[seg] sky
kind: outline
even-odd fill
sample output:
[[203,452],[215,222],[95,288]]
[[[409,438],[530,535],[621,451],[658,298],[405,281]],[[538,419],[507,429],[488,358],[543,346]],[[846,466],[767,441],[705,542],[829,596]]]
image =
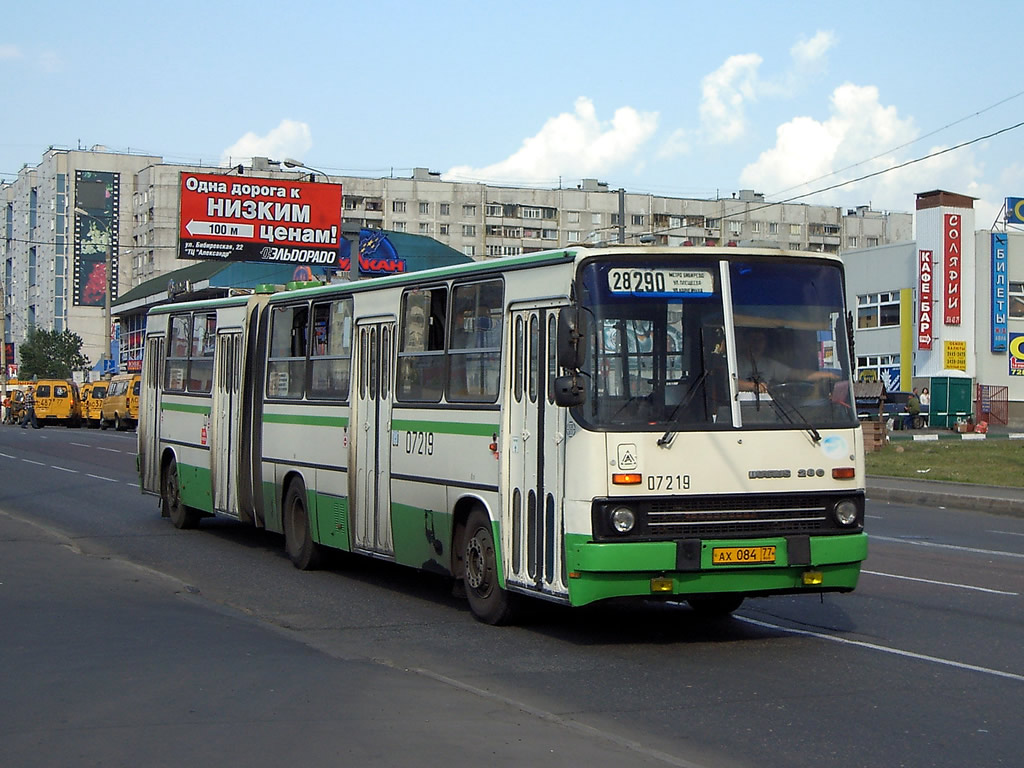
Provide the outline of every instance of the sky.
[[916,193],[940,189],[976,197],[976,228],[991,228],[1007,196],[1024,196],[1024,86],[1015,66],[1021,31],[1018,2],[745,2],[520,0],[516,2],[291,0],[288,4],[181,0],[166,3],[53,1],[42,3],[4,3],[0,37],[0,179],[10,181],[24,165],[37,165],[47,148],[104,148],[163,156],[166,163],[248,164],[251,157],[293,158],[320,172],[368,177],[405,176],[423,166],[447,179],[544,188],[573,187],[591,177],[631,192],[709,199],[750,188],[772,200],[913,212]]

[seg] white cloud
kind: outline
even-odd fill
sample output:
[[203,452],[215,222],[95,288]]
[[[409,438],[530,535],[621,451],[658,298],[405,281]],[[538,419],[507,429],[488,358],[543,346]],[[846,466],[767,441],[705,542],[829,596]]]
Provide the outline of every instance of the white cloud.
[[689,154],[691,150],[690,140],[687,132],[683,129],[677,129],[665,140],[662,143],[656,154],[658,159],[671,159],[678,156]]
[[702,82],[702,99],[700,107],[700,117],[707,139],[713,143],[723,143],[732,141],[740,137],[746,130],[745,103],[756,99],[759,81],[758,70],[762,62],[762,57],[756,54],[743,54],[729,57],[719,68],[705,77]]
[[790,49],[791,56],[800,65],[809,65],[814,64],[821,60],[824,56],[836,43],[836,36],[830,31],[822,31],[817,32],[810,40],[801,40]]
[[0,44],[0,60],[15,59],[21,58],[22,56],[21,50],[17,46],[10,44]]
[[524,140],[519,150],[500,162],[485,167],[455,166],[442,175],[445,180],[547,182],[560,176],[580,177],[601,175],[628,162],[657,129],[658,114],[639,112],[631,107],[619,107],[610,121],[599,121],[592,101],[584,96],[576,100],[573,113],[563,113],[548,119],[537,134]]
[[[845,84],[835,89],[831,98],[830,117],[822,122],[806,116],[796,117],[776,129],[776,146],[763,152],[757,161],[745,167],[740,176],[741,184],[766,192],[777,199],[824,187],[884,169],[910,158],[905,152],[898,156],[887,151],[913,140],[917,132],[912,118],[901,118],[896,107],[881,105],[877,87]],[[847,201],[853,196],[872,201],[873,207],[908,210],[913,207],[913,193],[935,188],[946,171],[966,161],[962,154],[955,159],[944,156],[828,193],[816,196],[814,200],[821,203]],[[842,172],[827,178],[820,178],[836,171]]]
[[313,145],[310,128],[306,123],[283,119],[278,126],[262,137],[250,131],[222,152],[222,161],[231,164],[238,161],[248,160],[255,156],[265,157],[281,160],[287,157],[302,160]]

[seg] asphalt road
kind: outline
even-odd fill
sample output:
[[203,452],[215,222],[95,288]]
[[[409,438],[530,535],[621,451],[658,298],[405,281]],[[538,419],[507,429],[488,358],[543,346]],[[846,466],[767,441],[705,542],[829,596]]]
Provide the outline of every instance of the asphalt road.
[[155,497],[140,496],[134,476],[134,434],[51,428],[38,430],[0,429],[0,623],[0,765],[175,765],[250,764],[460,765],[464,764],[758,766],[1018,766],[1024,699],[1024,518],[869,502],[870,556],[855,594],[748,600],[732,620],[704,623],[682,606],[607,606],[575,611],[540,605],[518,627],[481,626],[443,580],[379,562],[339,557],[323,572],[298,573],[284,556],[279,537],[220,520],[205,521],[198,531],[179,532],[159,516]]

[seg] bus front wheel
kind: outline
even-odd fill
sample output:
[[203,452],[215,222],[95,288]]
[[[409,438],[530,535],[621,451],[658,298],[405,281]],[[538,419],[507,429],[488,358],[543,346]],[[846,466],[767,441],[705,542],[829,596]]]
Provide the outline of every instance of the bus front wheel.
[[490,520],[483,510],[477,508],[470,514],[466,527],[463,552],[465,589],[472,613],[480,621],[493,625],[506,623],[511,617],[510,596],[499,584],[494,540]]
[[162,513],[164,517],[169,517],[173,525],[179,529],[188,529],[198,527],[200,516],[195,509],[187,506],[182,502],[179,476],[177,470],[176,463],[173,459],[165,466],[162,487]]
[[320,546],[312,540],[309,517],[306,504],[306,492],[302,482],[293,482],[285,498],[284,511],[285,548],[288,556],[296,567],[301,570],[314,570],[320,566],[322,552]]

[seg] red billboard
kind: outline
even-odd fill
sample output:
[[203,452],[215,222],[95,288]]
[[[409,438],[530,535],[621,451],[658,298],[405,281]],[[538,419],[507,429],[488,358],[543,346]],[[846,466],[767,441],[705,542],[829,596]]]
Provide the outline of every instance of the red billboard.
[[227,177],[223,175],[182,172],[181,177],[178,258],[243,261],[336,266],[341,235],[342,189],[341,184],[305,182],[282,179]]
[[943,321],[945,325],[961,325],[962,230],[962,217],[958,214],[945,214],[943,226],[944,274],[943,304],[944,308]]
[[932,344],[932,251],[921,249],[918,256],[918,350],[931,350]]

